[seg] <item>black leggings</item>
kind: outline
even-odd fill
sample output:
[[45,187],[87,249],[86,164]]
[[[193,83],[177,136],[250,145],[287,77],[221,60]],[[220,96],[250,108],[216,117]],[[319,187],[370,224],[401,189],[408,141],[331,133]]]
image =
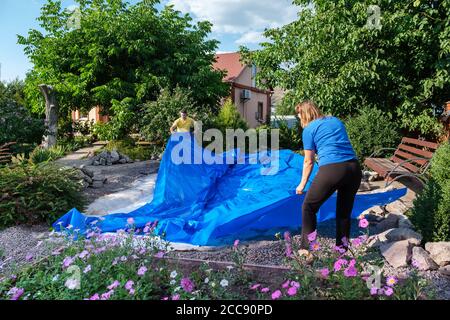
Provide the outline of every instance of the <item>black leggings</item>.
[[302,233],[301,248],[308,248],[308,242],[307,235],[316,230],[317,220],[316,214],[319,210],[322,204],[337,190],[336,217],[336,245],[341,246],[343,237],[350,238],[351,214],[353,207],[354,199],[361,182],[362,174],[359,163],[355,160],[321,166],[305,196],[302,208]]

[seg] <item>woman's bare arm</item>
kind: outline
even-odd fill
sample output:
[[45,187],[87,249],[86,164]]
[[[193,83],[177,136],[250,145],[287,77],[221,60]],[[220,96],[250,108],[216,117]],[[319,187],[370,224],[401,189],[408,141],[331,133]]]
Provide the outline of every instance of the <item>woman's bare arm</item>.
[[304,160],[303,167],[301,182],[300,183],[296,189],[296,193],[299,194],[303,194],[303,191],[308,181],[312,171],[314,165],[315,151],[311,150],[305,150]]

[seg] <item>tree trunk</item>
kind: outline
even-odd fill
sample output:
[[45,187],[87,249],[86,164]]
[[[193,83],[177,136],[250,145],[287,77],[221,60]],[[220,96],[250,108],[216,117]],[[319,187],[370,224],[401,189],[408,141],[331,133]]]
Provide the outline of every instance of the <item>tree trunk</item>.
[[44,136],[42,144],[44,148],[49,148],[56,145],[57,139],[58,112],[56,100],[55,92],[52,86],[41,84],[43,85],[39,85],[40,90],[43,95],[45,99],[46,107],[46,117],[45,121],[46,131],[46,135]]

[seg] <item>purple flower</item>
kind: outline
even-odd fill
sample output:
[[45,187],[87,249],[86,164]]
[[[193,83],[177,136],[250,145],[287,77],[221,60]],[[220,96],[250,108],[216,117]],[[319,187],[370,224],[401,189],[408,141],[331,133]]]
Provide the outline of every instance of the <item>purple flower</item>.
[[251,290],[255,290],[259,288],[261,285],[259,284],[255,284],[250,287]]
[[336,246],[335,245],[334,250],[340,253],[341,254],[345,253],[347,251],[341,246]]
[[238,246],[240,241],[237,239],[234,241],[233,247],[236,249]]
[[132,280],[128,280],[130,281],[127,281],[125,285],[125,289],[130,290],[133,288],[134,282]]
[[378,291],[379,290],[375,287],[372,287],[370,290],[370,294],[373,295],[377,295]]
[[286,257],[292,257],[292,248],[290,244],[288,243],[286,243],[286,249],[285,251]]
[[364,218],[363,218],[359,220],[359,227],[362,228],[367,228],[369,224],[368,220]]
[[8,294],[11,295],[11,300],[19,300],[19,299],[24,293],[24,289],[22,288],[13,287],[11,290],[9,290]]
[[172,300],[179,300],[180,299],[180,295],[178,294],[176,294],[172,296]]
[[279,299],[282,295],[281,291],[280,290],[276,290],[276,291],[272,293],[271,298],[272,296],[272,300],[274,300]]
[[311,241],[310,248],[313,251],[319,251],[320,249],[320,244],[318,242],[314,241],[312,243]]
[[261,291],[262,293],[266,293],[270,291],[270,289],[266,287],[267,288],[262,288]]
[[129,291],[129,295],[134,295],[135,294],[135,290],[136,289],[133,288],[129,289],[128,293]]
[[287,293],[289,296],[293,296],[297,294],[297,290],[299,290],[295,287],[290,287],[287,292]]
[[390,296],[392,295],[394,291],[393,292],[393,288],[389,287],[386,287],[384,291],[384,293],[386,296]]
[[282,284],[282,288],[284,288],[285,289],[289,287],[290,281],[291,280],[287,280],[286,282]]
[[89,255],[89,252],[87,250],[83,250],[79,255],[79,258],[83,259]]
[[154,255],[154,257],[159,258],[163,258],[165,254],[163,251],[162,251],[158,252],[158,253]]
[[290,285],[294,287],[299,288],[300,287],[300,283],[299,283],[295,281],[291,281],[291,284]]
[[32,255],[34,254],[28,253],[25,258],[27,262],[28,261],[29,262],[33,260],[34,256]]
[[109,300],[114,293],[114,290],[111,290],[107,292],[102,294],[101,296],[101,300]]
[[150,226],[145,226],[143,230],[144,233],[149,233],[150,231]]
[[84,274],[85,272],[85,274],[91,271],[92,269],[91,265],[88,265],[88,267],[87,265],[83,271]]
[[344,247],[348,247],[349,246],[349,242],[347,238],[348,237],[344,237],[341,239]]
[[357,274],[357,270],[354,266],[351,266],[347,267],[344,271],[344,276],[347,277],[355,277]]
[[338,259],[334,264],[334,271],[336,272],[340,270],[341,270],[342,266],[347,264],[347,260],[343,259]]
[[99,300],[100,300],[100,297],[98,293],[95,293],[94,295],[89,298],[89,300],[94,300],[92,301]]
[[315,241],[317,237],[317,232],[316,230],[306,236],[308,237],[308,241],[311,242]]
[[359,247],[362,243],[362,241],[359,237],[354,239],[350,242],[352,242],[352,246],[356,247],[355,248]]
[[66,257],[63,261],[62,263],[63,267],[64,268],[68,268],[74,261],[75,260],[71,257]]
[[285,231],[287,232],[284,232],[284,240],[289,242],[291,241],[291,237],[289,231]]
[[111,285],[107,287],[110,291],[111,290],[115,289],[120,286],[120,282],[116,280],[111,284]]
[[192,281],[188,278],[183,278],[181,281],[181,286],[185,291],[189,293],[193,291],[194,287],[194,285]]
[[329,276],[329,272],[330,273],[328,268],[323,268],[319,270],[318,270],[323,278],[327,278]]
[[411,263],[413,267],[418,268],[420,267],[420,263],[415,259],[414,260],[413,258]]
[[392,287],[396,284],[397,284],[398,281],[396,277],[392,276],[389,276],[386,280],[386,282],[387,286]]
[[136,273],[140,276],[146,275],[144,274],[146,273],[148,269],[144,266],[143,266],[138,269],[138,273]]
[[127,224],[130,226],[134,225],[135,221],[132,217],[131,217],[127,219]]

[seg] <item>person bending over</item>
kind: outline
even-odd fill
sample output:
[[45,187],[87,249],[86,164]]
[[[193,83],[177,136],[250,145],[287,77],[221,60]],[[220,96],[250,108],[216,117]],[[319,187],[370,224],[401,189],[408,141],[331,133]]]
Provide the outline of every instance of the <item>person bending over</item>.
[[305,101],[296,106],[296,111],[300,119],[303,130],[302,134],[305,156],[301,181],[296,190],[296,194],[303,194],[305,187],[313,168],[315,156],[317,153],[319,169],[306,194],[302,206],[302,220],[301,249],[309,249],[308,235],[316,231],[317,219],[316,215],[321,206],[336,190],[337,192],[336,215],[336,245],[346,247],[350,235],[351,217],[355,196],[360,185],[362,176],[361,168],[347,134],[344,124],[334,116],[324,116],[315,103],[311,101]]

